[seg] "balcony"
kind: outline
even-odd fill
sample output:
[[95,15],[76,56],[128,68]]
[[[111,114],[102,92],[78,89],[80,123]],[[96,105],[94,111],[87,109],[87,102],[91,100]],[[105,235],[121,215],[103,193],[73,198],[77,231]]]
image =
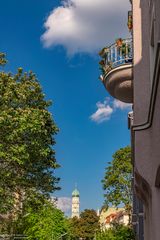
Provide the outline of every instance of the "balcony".
[[133,68],[132,61],[133,57],[132,52],[133,54],[132,45],[132,39],[127,39],[123,40],[121,39],[117,39],[116,43],[108,47],[103,48],[99,54],[102,58],[102,59],[99,64],[100,64],[100,68],[102,72],[102,74],[100,77],[105,87],[112,97],[113,97],[123,102],[130,103],[134,102],[133,101]]

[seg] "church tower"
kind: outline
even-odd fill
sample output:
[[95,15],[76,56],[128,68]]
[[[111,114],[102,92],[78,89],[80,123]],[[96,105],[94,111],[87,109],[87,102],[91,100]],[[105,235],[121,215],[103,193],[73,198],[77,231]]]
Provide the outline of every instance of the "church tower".
[[80,196],[79,192],[76,187],[75,189],[72,193],[72,217],[71,215],[72,219],[74,217],[78,217],[79,219],[79,214],[80,200],[79,201]]

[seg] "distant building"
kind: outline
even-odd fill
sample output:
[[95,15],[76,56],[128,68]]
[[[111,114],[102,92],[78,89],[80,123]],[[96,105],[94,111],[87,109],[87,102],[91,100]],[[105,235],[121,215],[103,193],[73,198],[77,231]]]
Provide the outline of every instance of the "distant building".
[[79,219],[79,215],[80,211],[79,212],[80,206],[80,195],[78,190],[77,189],[76,187],[75,189],[72,193],[72,213],[71,217],[73,218],[74,217],[78,217]]
[[110,207],[112,208],[108,208],[108,210],[103,209],[100,214],[100,226],[102,231],[104,231],[110,228],[112,224],[113,223],[117,223],[121,224],[128,225],[129,221],[129,215],[125,212],[124,208],[116,208]]

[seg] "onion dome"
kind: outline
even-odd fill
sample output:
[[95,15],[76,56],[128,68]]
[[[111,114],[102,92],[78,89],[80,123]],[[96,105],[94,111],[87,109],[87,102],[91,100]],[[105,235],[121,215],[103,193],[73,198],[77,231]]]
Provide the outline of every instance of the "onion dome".
[[79,197],[80,195],[78,190],[76,188],[72,193],[72,197]]

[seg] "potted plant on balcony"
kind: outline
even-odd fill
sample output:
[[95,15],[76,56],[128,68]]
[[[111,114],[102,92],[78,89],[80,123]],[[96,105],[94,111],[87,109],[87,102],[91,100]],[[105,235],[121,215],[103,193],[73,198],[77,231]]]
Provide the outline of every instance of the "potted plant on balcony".
[[128,45],[125,43],[123,43],[121,47],[123,57],[124,56],[125,57],[129,54],[130,50],[129,45]]
[[117,40],[116,38],[116,43],[117,47],[121,47],[123,43],[123,39],[122,38],[118,38]]
[[106,65],[107,64],[101,65],[100,63],[100,70],[101,70],[103,75],[108,73],[113,69],[112,62],[110,62]]
[[99,63],[99,65],[104,66],[105,65],[105,61],[103,60],[102,59]]
[[106,61],[102,60],[99,62],[100,68],[100,69],[102,72],[102,74],[105,74],[105,69],[104,71],[105,66],[105,62]]
[[123,43],[121,49],[122,54],[123,58],[124,59],[126,63],[132,62],[132,58],[130,54],[131,54],[131,46],[129,44],[125,43]]
[[133,27],[133,20],[132,15],[132,11],[129,11],[128,14],[128,23],[127,23],[129,31],[132,31]]
[[104,47],[99,53],[99,55],[103,58],[105,58],[107,54],[109,51],[110,50],[106,47]]

